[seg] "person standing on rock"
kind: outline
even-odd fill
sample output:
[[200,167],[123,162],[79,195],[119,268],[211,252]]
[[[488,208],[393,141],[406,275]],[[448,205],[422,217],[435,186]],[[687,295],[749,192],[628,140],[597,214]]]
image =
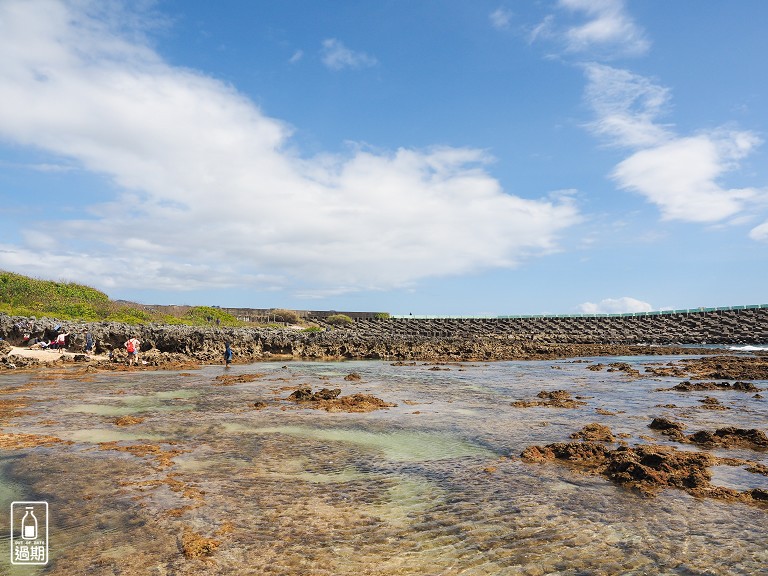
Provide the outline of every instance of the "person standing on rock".
[[58,334],[56,339],[55,344],[56,349],[61,350],[65,350],[67,346],[66,340],[70,333],[62,333]]
[[124,343],[128,356],[127,364],[130,366],[135,362],[138,363],[138,353],[140,345],[140,341],[134,336],[128,340]]
[[226,366],[229,366],[232,360],[233,353],[230,346],[230,345],[229,341],[225,342],[225,347],[224,358]]
[[94,348],[94,341],[93,336],[90,332],[86,331],[85,336],[85,353],[88,354],[92,353],[92,352]]

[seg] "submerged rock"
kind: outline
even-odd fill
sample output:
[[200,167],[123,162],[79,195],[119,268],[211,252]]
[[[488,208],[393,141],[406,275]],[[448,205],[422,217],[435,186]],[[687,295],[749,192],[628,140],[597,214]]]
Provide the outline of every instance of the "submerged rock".
[[215,379],[214,385],[227,386],[255,381],[263,377],[264,373],[252,373],[250,374],[245,374],[233,375],[225,374],[217,376]]
[[125,415],[117,418],[113,421],[115,425],[120,426],[129,426],[139,424],[144,421],[144,417],[137,417],[129,415]]
[[198,558],[211,556],[219,546],[220,542],[214,539],[204,537],[199,534],[188,529],[185,529],[181,541],[181,545],[184,556],[188,558]]
[[354,395],[344,396],[331,400],[323,400],[318,403],[320,408],[330,412],[344,411],[345,412],[370,412],[375,410],[397,406],[398,404],[388,403],[383,400],[372,395],[364,394],[352,394]]
[[703,408],[710,410],[729,410],[730,408],[723,406],[719,400],[713,397],[706,397],[698,401],[703,404]]
[[534,407],[538,406],[564,408],[575,408],[579,406],[586,405],[586,402],[573,399],[569,392],[562,390],[557,390],[553,391],[541,391],[536,396],[542,400],[520,400],[512,402],[511,405],[515,407]]
[[637,369],[630,367],[632,366],[625,362],[615,362],[610,364],[609,365],[608,372],[620,371],[634,377],[640,377],[640,373]]

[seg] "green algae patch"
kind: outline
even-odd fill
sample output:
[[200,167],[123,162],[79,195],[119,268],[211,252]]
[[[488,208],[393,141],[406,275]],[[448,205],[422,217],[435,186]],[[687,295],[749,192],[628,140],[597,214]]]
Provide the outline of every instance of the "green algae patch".
[[495,453],[485,448],[454,436],[429,432],[415,431],[402,431],[374,432],[357,429],[335,428],[316,428],[293,426],[250,428],[227,422],[223,428],[229,432],[249,432],[257,434],[279,434],[314,439],[324,442],[341,442],[354,444],[362,448],[382,452],[387,460],[401,462],[430,461],[471,456],[496,457]]
[[73,413],[81,413],[117,417],[149,412],[167,412],[193,410],[195,406],[184,403],[174,405],[173,401],[185,401],[198,395],[199,391],[181,389],[154,393],[149,395],[133,395],[120,397],[117,404],[84,403],[76,404],[62,408],[62,412]]
[[157,435],[146,433],[133,433],[120,430],[106,429],[94,428],[96,429],[84,429],[60,432],[59,435],[64,439],[76,442],[92,443],[96,444],[108,442],[133,441],[140,440],[161,440],[164,438]]

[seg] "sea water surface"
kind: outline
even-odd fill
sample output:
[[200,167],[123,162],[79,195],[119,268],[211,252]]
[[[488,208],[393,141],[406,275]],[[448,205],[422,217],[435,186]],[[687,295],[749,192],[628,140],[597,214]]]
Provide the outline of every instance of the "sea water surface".
[[[396,365],[375,361],[332,363],[302,362],[206,367],[193,371],[47,372],[0,375],[2,399],[23,398],[26,412],[5,422],[4,432],[53,436],[67,442],[0,452],[0,511],[14,500],[46,500],[50,510],[50,564],[42,568],[10,566],[7,536],[0,543],[0,574],[157,574],[404,575],[767,574],[768,561],[768,510],[692,496],[672,488],[648,498],[558,462],[526,463],[518,457],[527,446],[566,441],[587,423],[602,422],[630,445],[653,442],[690,450],[647,428],[654,416],[684,422],[687,432],[729,426],[767,430],[768,401],[739,391],[692,392],[658,391],[681,381],[675,378],[631,378],[624,373],[586,370],[592,362],[628,362],[643,372],[645,365],[675,361],[674,357],[616,357],[558,361]],[[367,413],[328,413],[285,400],[300,385],[343,389],[341,394],[369,393],[398,406]],[[509,403],[561,388],[587,403],[575,409],[513,407]],[[717,466],[713,483],[739,489],[768,488],[768,478],[737,467]],[[189,534],[216,541],[208,556],[188,558],[183,552]],[[768,454],[746,450],[719,450],[716,454],[768,464]],[[215,377],[254,374],[252,381],[221,387]],[[699,399],[715,395],[728,410],[705,410]],[[116,421],[130,415],[140,421],[120,427]],[[353,371],[360,380],[344,380]]]

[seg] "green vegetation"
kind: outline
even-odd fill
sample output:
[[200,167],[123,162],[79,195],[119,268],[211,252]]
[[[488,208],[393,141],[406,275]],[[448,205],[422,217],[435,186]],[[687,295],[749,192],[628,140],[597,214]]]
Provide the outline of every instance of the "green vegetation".
[[389,319],[390,317],[390,313],[386,312],[379,312],[374,314],[374,318],[377,319]]
[[274,320],[277,322],[282,322],[292,324],[298,324],[300,321],[300,316],[296,311],[283,309],[275,309],[270,312],[270,316],[274,316]]
[[112,304],[107,295],[95,289],[78,284],[48,281],[33,279],[22,275],[0,271],[0,311],[12,315],[33,316],[48,315],[64,319],[81,318],[88,320],[96,320],[104,318],[112,311]]
[[354,322],[352,318],[346,315],[342,314],[335,314],[327,317],[325,321],[334,326],[341,326],[353,324]]
[[189,309],[181,318],[182,323],[192,325],[207,325],[213,323],[228,326],[240,325],[237,319],[230,314],[218,308],[202,306],[198,306]]
[[[11,316],[40,317],[45,316],[62,320],[109,321],[131,324],[161,323],[200,326],[252,326],[284,328],[284,324],[301,324],[306,332],[317,332],[323,330],[294,310],[278,309],[270,310],[266,317],[267,323],[261,322],[245,323],[220,308],[204,306],[149,306],[122,301],[114,301],[106,294],[94,288],[74,283],[34,279],[23,275],[0,270],[0,312]],[[342,327],[355,323],[352,318],[344,314],[333,314],[325,319],[332,326]],[[376,313],[375,318],[389,318],[389,313]]]
[[239,326],[244,324],[230,314],[214,307],[179,307],[181,312],[177,314],[162,312],[146,306],[110,300],[107,294],[90,287],[74,283],[67,283],[36,279],[10,272],[0,271],[0,313],[16,316],[47,316],[63,320],[112,321],[133,324],[142,324],[152,322],[176,324],[203,325],[214,323],[225,326]]

